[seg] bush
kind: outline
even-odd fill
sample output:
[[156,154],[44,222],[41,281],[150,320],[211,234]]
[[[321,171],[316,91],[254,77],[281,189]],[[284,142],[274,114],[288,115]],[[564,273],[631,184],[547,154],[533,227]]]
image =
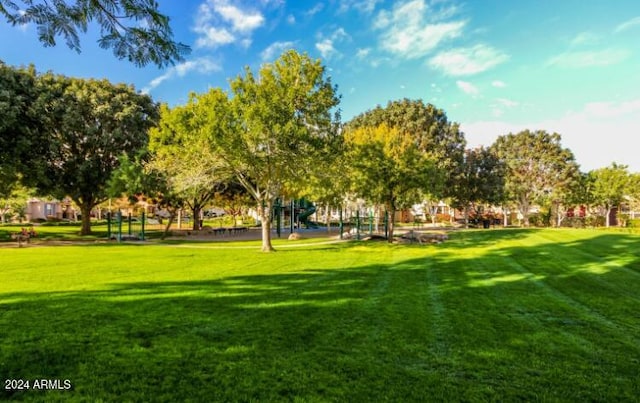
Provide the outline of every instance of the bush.
[[566,217],[562,222],[562,227],[575,228],[584,228],[585,226],[585,217],[579,217],[573,216],[575,217]]
[[625,225],[629,228],[640,228],[640,219],[629,219],[628,221],[627,219],[627,225]]
[[548,224],[547,216],[543,214],[539,213],[534,213],[529,215],[529,222],[530,226],[540,227],[544,227],[549,225]]
[[590,216],[585,218],[585,225],[588,227],[600,227],[605,225],[606,221],[604,216]]

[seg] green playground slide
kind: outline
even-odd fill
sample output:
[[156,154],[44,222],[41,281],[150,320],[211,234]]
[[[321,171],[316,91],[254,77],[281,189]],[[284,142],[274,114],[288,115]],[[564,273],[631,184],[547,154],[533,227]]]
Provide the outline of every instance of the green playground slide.
[[299,221],[307,227],[305,228],[317,228],[317,225],[309,220],[310,216],[315,213],[316,209],[314,204],[305,200],[306,199],[300,199],[300,208],[304,210],[299,213]]

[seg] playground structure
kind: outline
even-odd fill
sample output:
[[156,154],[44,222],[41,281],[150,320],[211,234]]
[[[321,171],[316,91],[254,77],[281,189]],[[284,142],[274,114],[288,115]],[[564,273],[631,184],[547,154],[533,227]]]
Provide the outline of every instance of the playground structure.
[[[338,226],[340,239],[353,238],[359,240],[367,236],[382,236],[388,239],[389,218],[387,213],[381,214],[376,214],[372,208],[364,208],[346,209],[340,208],[338,211]],[[291,200],[285,203],[279,197],[275,202],[272,214],[272,220],[277,236],[281,237],[284,228],[288,227],[289,234],[295,233],[304,226],[307,229],[317,229],[318,225],[313,221],[311,221],[311,216],[318,211],[315,205],[305,199]]]
[[149,224],[158,224],[157,220],[147,218],[145,213],[143,211],[140,217],[133,217],[131,213],[125,215],[121,211],[117,211],[114,213],[108,212],[106,216],[107,220],[107,238],[115,240],[119,242],[126,240],[139,240],[144,241],[146,236],[145,232]]
[[[378,210],[370,207],[359,206],[350,208],[340,208],[332,212],[331,216],[339,231],[339,238],[360,240],[366,237],[378,237],[388,239],[389,235],[389,217],[387,212]],[[280,238],[283,231],[292,234],[304,229],[310,230],[319,228],[318,224],[311,219],[313,215],[319,213],[318,209],[315,204],[305,199],[294,199],[283,202],[282,198],[277,198],[271,214],[272,227]],[[162,224],[157,218],[150,218],[143,212],[138,216],[118,211],[106,213],[107,226],[107,239],[119,241],[146,241],[148,229],[164,229]],[[238,227],[217,227],[201,226],[201,231],[196,231],[192,235],[202,232],[202,235],[227,236],[244,234],[250,229],[246,226]],[[410,234],[422,228],[422,224],[414,224],[410,230]],[[186,235],[191,235],[189,230]]]
[[274,205],[272,213],[272,221],[275,225],[277,235],[280,237],[283,229],[288,223],[289,232],[292,233],[303,225],[308,229],[314,228],[318,228],[317,224],[311,221],[311,217],[316,211],[316,206],[312,203],[303,198],[298,200],[293,199],[286,203],[281,198],[277,198]]

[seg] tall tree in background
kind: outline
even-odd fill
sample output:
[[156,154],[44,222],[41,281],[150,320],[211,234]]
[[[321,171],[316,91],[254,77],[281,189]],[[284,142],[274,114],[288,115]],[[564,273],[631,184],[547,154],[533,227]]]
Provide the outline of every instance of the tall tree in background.
[[86,33],[89,24],[93,22],[99,24],[101,37],[97,44],[104,49],[111,48],[118,59],[126,59],[138,66],[144,66],[150,63],[163,67],[183,59],[183,56],[189,52],[188,46],[172,41],[173,34],[169,24],[169,18],[158,11],[158,3],[154,0],[82,0],[70,1],[58,0],[54,1],[38,0],[0,0],[0,13],[12,25],[36,24],[40,42],[45,46],[55,46],[57,37],[63,37],[67,46],[76,51],[81,51],[79,33]]
[[420,200],[421,190],[425,188],[430,176],[433,175],[433,163],[419,149],[414,137],[410,133],[402,132],[397,128],[391,128],[384,123],[374,127],[365,126],[345,131],[345,140],[348,148],[347,155],[352,167],[350,171],[352,178],[353,189],[357,194],[374,203],[383,204],[390,217],[389,224],[389,242],[393,242],[395,212],[400,208],[407,208]]
[[452,195],[452,205],[456,208],[463,210],[464,214],[465,226],[468,227],[469,217],[469,210],[472,203],[476,202],[493,204],[497,204],[502,201],[504,190],[504,164],[490,149],[482,147],[465,150],[462,162],[456,166],[453,177],[451,193]]
[[610,226],[610,220],[611,210],[621,204],[625,196],[629,196],[633,191],[632,186],[633,182],[627,166],[614,163],[611,166],[598,169],[589,172],[589,177],[591,181],[591,192],[594,202],[604,208],[606,228]]
[[524,225],[529,227],[529,212],[532,204],[542,202],[550,195],[575,179],[578,167],[571,151],[561,145],[561,136],[556,133],[550,134],[544,131],[533,131],[526,130],[518,133],[500,136],[492,146],[492,150],[504,163],[506,167],[505,186],[507,197],[516,203],[520,212],[523,217]]
[[247,67],[244,75],[230,81],[233,97],[230,102],[231,115],[227,114],[227,107],[222,100],[215,107],[203,108],[211,112],[200,117],[209,121],[212,126],[209,131],[212,141],[233,171],[239,183],[246,188],[257,204],[262,227],[262,251],[274,251],[271,242],[271,213],[275,198],[287,191],[291,193],[306,187],[314,171],[321,168],[329,148],[325,145],[334,141],[339,116],[335,110],[340,100],[329,78],[325,76],[325,67],[318,61],[290,50],[273,63],[262,65],[257,77]]
[[429,187],[424,191],[432,197],[437,199],[451,196],[453,174],[457,165],[461,162],[466,143],[463,133],[459,129],[459,124],[449,121],[444,111],[431,104],[425,104],[420,100],[403,99],[389,102],[385,108],[379,106],[355,117],[348,124],[352,129],[364,126],[376,127],[383,123],[389,127],[411,135],[420,151],[433,161],[438,169],[433,171],[429,183]]
[[48,73],[38,77],[39,96],[35,108],[41,112],[47,138],[47,150],[42,156],[29,162],[31,175],[23,177],[24,181],[33,185],[41,193],[48,194],[61,199],[67,195],[79,206],[82,214],[82,235],[91,233],[90,214],[93,207],[107,199],[107,183],[112,173],[119,165],[119,157],[123,154],[131,157],[148,143],[148,129],[156,124],[158,117],[157,105],[148,96],[139,94],[132,87],[122,84],[114,85],[105,80],[87,80],[71,78]]

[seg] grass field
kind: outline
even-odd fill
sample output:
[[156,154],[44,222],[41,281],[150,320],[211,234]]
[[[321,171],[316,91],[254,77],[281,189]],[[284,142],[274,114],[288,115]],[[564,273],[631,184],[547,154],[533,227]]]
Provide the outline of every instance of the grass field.
[[[234,244],[209,249],[207,244],[97,245],[0,249],[0,398],[33,401],[454,401],[635,401],[640,395],[640,235],[588,230],[519,230],[460,231],[441,245],[389,245],[382,243],[313,244],[266,254]],[[4,390],[8,379],[70,380],[72,390]]]

